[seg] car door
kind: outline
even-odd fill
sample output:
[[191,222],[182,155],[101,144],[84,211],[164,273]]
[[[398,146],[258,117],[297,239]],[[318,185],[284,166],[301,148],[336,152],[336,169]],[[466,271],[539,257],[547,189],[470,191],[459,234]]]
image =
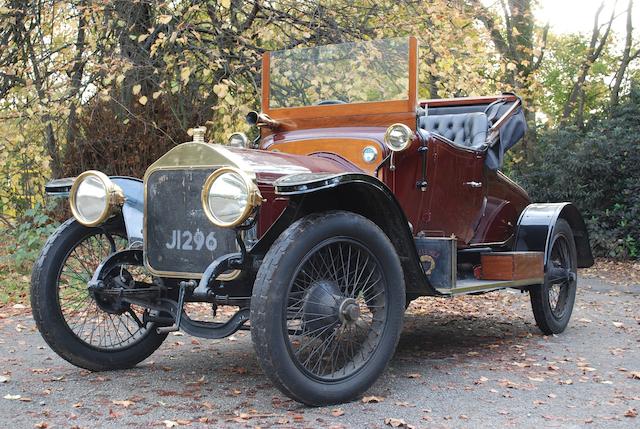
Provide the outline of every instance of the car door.
[[428,185],[425,190],[426,194],[422,200],[419,230],[428,236],[440,236],[449,237],[453,235],[457,238],[459,245],[469,243],[473,237],[481,215],[484,198],[483,170],[484,154],[458,146],[434,136],[428,143],[427,168]]

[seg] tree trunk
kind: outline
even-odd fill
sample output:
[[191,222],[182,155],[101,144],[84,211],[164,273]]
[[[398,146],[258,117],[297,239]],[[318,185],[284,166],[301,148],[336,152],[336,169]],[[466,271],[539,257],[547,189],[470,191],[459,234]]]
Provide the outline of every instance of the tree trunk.
[[606,3],[602,2],[595,14],[594,23],[589,47],[585,58],[579,69],[578,76],[567,99],[563,108],[561,124],[566,124],[576,107],[576,103],[580,98],[583,91],[583,87],[592,65],[600,56],[605,46],[608,39],[613,21],[615,17],[615,5],[608,22],[604,34],[600,38],[600,32],[599,17]]
[[82,83],[82,79],[84,72],[84,63],[83,56],[85,45],[85,31],[86,21],[84,13],[84,7],[87,1],[81,1],[79,5],[79,9],[78,26],[76,39],[74,60],[71,72],[71,84],[69,113],[67,123],[66,141],[67,145],[74,145],[76,141],[77,123],[77,114],[76,110],[78,101],[78,97]]
[[618,106],[621,87],[627,69],[631,62],[640,55],[640,49],[639,49],[632,53],[633,35],[633,25],[632,18],[633,0],[629,0],[627,8],[626,35],[625,44],[620,64],[614,76],[614,79],[610,95],[610,107]]

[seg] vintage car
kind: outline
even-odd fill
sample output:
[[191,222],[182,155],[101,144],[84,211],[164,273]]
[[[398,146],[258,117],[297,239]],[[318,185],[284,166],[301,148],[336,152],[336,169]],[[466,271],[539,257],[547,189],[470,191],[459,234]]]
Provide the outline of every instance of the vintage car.
[[[94,371],[130,368],[151,355],[172,330],[210,339],[225,338],[240,329],[250,330],[256,354],[265,373],[285,395],[308,405],[324,405],[352,400],[367,390],[381,374],[395,352],[408,302],[422,296],[449,297],[513,288],[529,293],[536,323],[544,334],[559,334],[567,326],[575,300],[578,268],[594,264],[584,220],[572,203],[532,203],[526,191],[500,172],[505,151],[523,137],[526,128],[521,100],[510,92],[498,96],[418,100],[417,41],[410,37],[270,52],[263,56],[261,111],[246,116],[258,138],[235,132],[224,145],[206,142],[204,128],[193,129],[193,141],[177,145],[149,167],[142,180],[87,171],[72,179],[56,179],[47,185],[47,193],[68,197],[73,215],[50,237],[34,267],[31,288],[32,314],[44,339],[56,353],[74,365]],[[185,303],[200,302],[215,314],[218,306],[230,306],[229,318],[217,321],[187,313]]]

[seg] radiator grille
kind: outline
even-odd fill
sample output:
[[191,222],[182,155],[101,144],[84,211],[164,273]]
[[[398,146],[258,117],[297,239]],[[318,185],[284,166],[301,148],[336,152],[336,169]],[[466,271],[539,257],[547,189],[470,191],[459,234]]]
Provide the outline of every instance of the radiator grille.
[[207,219],[201,204],[201,192],[205,179],[215,170],[209,169],[162,169],[154,171],[149,175],[145,184],[145,224],[146,228],[145,247],[145,259],[148,267],[153,273],[170,277],[199,277],[213,260],[222,255],[237,251],[234,230],[216,227]]

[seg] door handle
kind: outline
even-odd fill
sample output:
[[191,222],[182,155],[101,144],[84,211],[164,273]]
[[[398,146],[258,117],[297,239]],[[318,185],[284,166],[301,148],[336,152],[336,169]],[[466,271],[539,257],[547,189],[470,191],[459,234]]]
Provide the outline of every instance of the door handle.
[[470,181],[468,182],[464,182],[464,185],[469,186],[473,188],[478,188],[482,187],[482,182]]

